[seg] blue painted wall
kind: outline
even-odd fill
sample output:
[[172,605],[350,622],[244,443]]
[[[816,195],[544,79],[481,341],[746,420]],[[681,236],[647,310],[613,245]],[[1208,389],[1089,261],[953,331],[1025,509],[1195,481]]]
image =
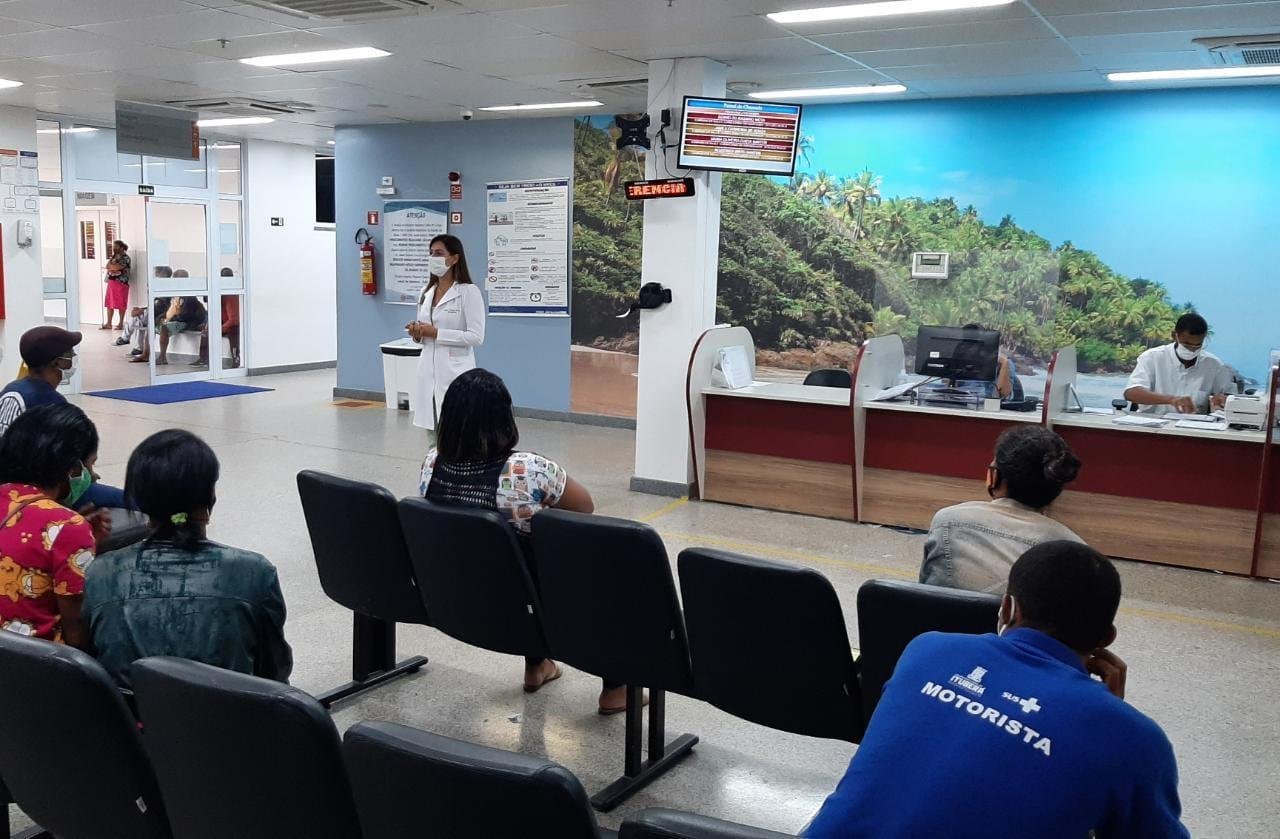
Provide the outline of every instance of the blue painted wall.
[[[382,366],[377,344],[404,336],[404,325],[414,317],[412,307],[388,304],[360,293],[358,254],[353,238],[369,210],[380,210],[384,199],[374,193],[382,176],[394,176],[399,198],[448,198],[448,171],[462,172],[465,197],[451,208],[463,212],[463,224],[450,229],[462,239],[474,277],[482,286],[486,254],[485,189],[486,182],[573,176],[573,120],[569,118],[344,127],[337,130],[335,175],[338,297],[338,388],[382,392]],[[477,364],[503,376],[518,406],[559,411],[569,410],[570,378],[570,318],[497,317],[488,319],[485,344],[477,351]],[[383,226],[371,228],[381,261]]]

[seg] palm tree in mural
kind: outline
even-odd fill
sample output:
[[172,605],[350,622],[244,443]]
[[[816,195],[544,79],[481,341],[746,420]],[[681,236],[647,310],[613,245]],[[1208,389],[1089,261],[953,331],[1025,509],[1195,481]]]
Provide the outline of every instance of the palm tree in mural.
[[863,235],[863,219],[868,203],[879,204],[881,200],[880,187],[882,180],[868,169],[864,169],[855,178],[842,180],[839,185],[838,204],[853,223],[853,237],[855,241]]
[[810,176],[805,172],[795,172],[792,176],[788,183],[788,188],[793,192],[799,194],[805,194],[807,185],[810,181]]
[[797,159],[801,161],[807,166],[811,164],[814,147],[814,139],[812,135],[802,135],[797,142]]
[[821,170],[813,178],[807,181],[803,188],[804,194],[815,199],[821,204],[826,205],[836,193],[837,187],[835,180],[825,170]]

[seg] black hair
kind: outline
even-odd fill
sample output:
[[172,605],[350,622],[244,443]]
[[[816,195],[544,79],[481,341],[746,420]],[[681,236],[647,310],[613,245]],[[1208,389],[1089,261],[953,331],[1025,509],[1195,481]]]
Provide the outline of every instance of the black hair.
[[154,275],[158,278],[172,278],[173,274],[173,269],[167,265],[157,265],[154,269]]
[[1061,540],[1042,543],[1027,550],[1011,567],[1007,591],[1015,600],[1020,611],[1021,625],[1040,630],[1079,652],[1088,652],[1106,644],[1109,640],[1121,597],[1121,580],[1112,562],[1093,548],[1078,542]]
[[98,451],[99,437],[96,427],[79,407],[65,403],[38,406],[20,414],[0,439],[0,483],[22,483],[45,489],[57,487],[68,481],[71,473]]
[[[467,266],[466,257],[461,240],[456,236],[449,234],[441,234],[434,237],[429,243],[429,247],[438,243],[443,244],[449,254],[457,257],[457,261],[452,267],[454,282],[460,284],[472,284],[473,282]],[[427,286],[428,290],[437,283],[439,278],[433,276]]]
[[1006,486],[1009,497],[1032,508],[1039,509],[1046,507],[1059,496],[1065,485],[1077,477],[1082,464],[1064,440],[1055,432],[1039,426],[1022,426],[1007,430],[996,440],[995,463],[1000,476]]
[[1208,334],[1208,325],[1206,320],[1200,314],[1193,312],[1187,312],[1180,316],[1176,322],[1174,329],[1175,334],[1180,333],[1192,336],[1200,336]]
[[211,510],[216,500],[215,488],[220,472],[218,459],[207,443],[193,433],[179,429],[170,429],[155,433],[140,443],[131,455],[127,466],[125,492],[150,519],[154,530],[152,537],[170,540],[187,549],[194,549],[202,539],[201,523],[194,519],[198,511]]
[[128,251],[129,247],[127,243],[126,243],[121,240],[115,240],[112,246],[118,247],[125,251]]
[[229,267],[223,267],[220,272],[220,277],[233,277],[234,275],[233,269]]
[[510,393],[500,377],[482,368],[476,368],[460,374],[448,387],[440,411],[437,433],[437,457],[442,462],[451,464],[487,461],[508,457],[518,444],[519,434],[514,415]]

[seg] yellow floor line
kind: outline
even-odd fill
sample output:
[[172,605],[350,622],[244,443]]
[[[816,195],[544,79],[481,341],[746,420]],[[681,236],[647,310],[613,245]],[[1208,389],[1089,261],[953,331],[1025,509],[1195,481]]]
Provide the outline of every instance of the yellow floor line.
[[1238,623],[1159,610],[1135,607],[1126,607],[1122,606],[1120,610],[1121,614],[1209,627],[1226,631],[1232,631],[1280,639],[1280,629],[1269,627]]
[[688,503],[689,499],[685,496],[677,499],[669,503],[657,510],[640,518],[639,521],[645,523],[650,523]]
[[751,555],[759,555],[806,562],[839,566],[877,575],[913,580],[917,578],[916,572],[893,568],[876,564],[833,558],[797,550],[781,548],[755,543],[749,543],[700,534],[694,534],[660,529],[659,534],[701,546],[722,548]]
[[[874,564],[834,558],[801,551],[698,534],[666,530],[660,530],[660,535],[701,546],[721,548],[747,554],[842,567],[874,575],[914,580],[918,577],[915,572]],[[1208,627],[1224,631],[1255,635],[1271,638],[1280,638],[1280,629],[1213,619],[1160,610],[1136,607],[1121,607],[1120,612],[1125,615]]]

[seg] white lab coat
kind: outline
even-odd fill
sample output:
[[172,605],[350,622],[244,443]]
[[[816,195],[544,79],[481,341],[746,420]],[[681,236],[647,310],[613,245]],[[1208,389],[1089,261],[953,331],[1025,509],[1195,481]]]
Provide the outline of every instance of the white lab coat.
[[438,413],[448,387],[458,375],[476,367],[473,347],[483,344],[485,329],[485,305],[482,292],[475,284],[454,284],[445,293],[433,310],[431,306],[434,288],[427,292],[418,308],[417,320],[437,326],[438,338],[422,340],[423,350],[419,359],[414,405],[414,425],[434,430],[434,416]]

